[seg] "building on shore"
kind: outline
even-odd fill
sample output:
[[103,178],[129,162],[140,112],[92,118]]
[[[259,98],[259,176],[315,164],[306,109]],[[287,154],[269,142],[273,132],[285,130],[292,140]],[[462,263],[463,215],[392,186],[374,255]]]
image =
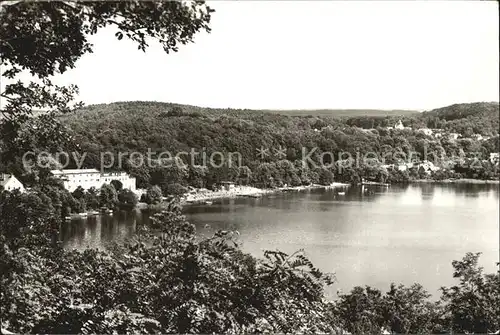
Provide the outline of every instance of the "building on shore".
[[93,187],[97,189],[101,188],[103,184],[110,184],[114,179],[122,183],[123,187],[135,192],[136,190],[136,180],[134,177],[130,177],[127,173],[123,172],[102,173],[95,169],[66,169],[64,170],[52,170],[51,173],[55,176],[60,178],[63,182],[65,189],[72,192],[80,186],[84,189],[87,190]]
[[10,174],[0,174],[0,186],[5,190],[9,191],[13,191],[17,189],[21,192],[22,192],[26,191],[23,185],[14,175]]

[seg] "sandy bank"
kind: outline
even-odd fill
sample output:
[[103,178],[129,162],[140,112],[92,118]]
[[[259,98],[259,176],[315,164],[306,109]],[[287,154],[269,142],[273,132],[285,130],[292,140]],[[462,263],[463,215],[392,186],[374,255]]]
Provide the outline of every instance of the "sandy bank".
[[322,188],[327,189],[341,187],[348,187],[350,184],[340,183],[333,183],[327,186],[314,184],[306,186],[285,187],[270,189],[262,189],[249,186],[236,186],[229,190],[223,190],[213,191],[206,189],[197,189],[193,190],[181,197],[181,203],[192,203],[208,201],[224,198],[245,197],[260,197],[266,194],[282,192],[299,191]]

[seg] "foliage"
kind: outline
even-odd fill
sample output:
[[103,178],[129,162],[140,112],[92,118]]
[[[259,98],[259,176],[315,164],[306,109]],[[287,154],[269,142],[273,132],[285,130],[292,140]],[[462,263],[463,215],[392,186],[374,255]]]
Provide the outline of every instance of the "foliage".
[[[383,182],[406,182],[413,178],[434,178],[425,173],[402,172],[395,168],[384,168],[383,165],[408,163],[413,160],[429,160],[439,167],[459,173],[468,178],[494,179],[499,177],[498,164],[487,163],[490,153],[498,152],[498,136],[479,141],[471,138],[454,140],[445,135],[440,138],[430,137],[417,130],[434,112],[404,118],[405,123],[416,128],[403,130],[385,129],[385,125],[393,125],[398,119],[385,118],[375,122],[376,129],[362,130],[354,119],[292,117],[267,113],[221,109],[212,109],[153,102],[122,102],[110,104],[89,106],[71,113],[62,118],[70,128],[82,149],[87,154],[85,162],[91,167],[100,168],[100,152],[105,151],[113,153],[116,163],[120,154],[137,151],[146,154],[150,149],[153,153],[150,165],[124,164],[124,169],[137,178],[139,187],[146,188],[152,185],[159,185],[165,195],[169,194],[169,184],[210,188],[221,181],[230,181],[262,187],[276,187],[285,185],[307,185],[311,183],[328,184],[331,180],[356,183],[365,178]],[[472,103],[470,108],[478,110],[479,115],[488,115],[488,123],[499,114],[487,104],[476,107]],[[214,167],[209,160],[213,153],[224,153],[225,161],[221,167]],[[175,117],[161,117],[162,113],[175,107],[183,108],[183,114]],[[227,156],[236,152],[241,156],[240,164],[229,166]],[[185,154],[169,158],[159,153],[190,153],[192,149],[197,154]],[[267,149],[268,156],[260,157],[255,153],[262,148]],[[304,160],[303,150],[307,153],[311,151],[311,161]],[[470,169],[467,160],[476,161],[475,169]],[[281,147],[287,149],[279,154],[276,150]],[[195,112],[200,116],[195,118],[188,115]],[[440,171],[436,179],[445,179]],[[362,161],[377,162],[369,166]],[[363,159],[369,152],[372,158]],[[326,170],[320,170],[322,161]],[[351,162],[349,167],[341,162]],[[352,160],[348,160],[347,154],[351,155]],[[491,133],[498,134],[494,128]]]
[[99,198],[99,202],[101,207],[113,208],[117,205],[118,201],[118,194],[113,186],[109,184],[103,184],[100,190]]
[[121,189],[118,193],[117,198],[120,206],[124,208],[131,209],[135,207],[138,202],[138,199],[135,193],[129,189]]
[[116,191],[121,191],[123,188],[123,183],[121,181],[117,180],[113,180],[109,183],[115,188]]
[[[51,77],[75,67],[76,61],[85,54],[92,52],[92,46],[88,39],[89,35],[95,34],[102,28],[109,26],[117,27],[116,38],[120,40],[125,36],[135,42],[140,50],[145,51],[148,46],[148,37],[158,41],[166,52],[177,51],[179,44],[183,45],[192,42],[195,34],[201,30],[210,31],[209,24],[213,10],[201,1],[191,2],[153,2],[135,1],[121,2],[117,1],[101,2],[25,2],[19,1],[11,2],[3,1],[0,6],[0,58],[2,70],[1,78],[9,81],[0,95],[6,103],[1,112],[1,130],[0,147],[4,164],[11,162],[19,155],[20,149],[27,149],[25,141],[32,142],[26,132],[35,129],[31,136],[36,136],[37,149],[51,149],[55,146],[64,147],[73,143],[65,128],[55,115],[68,112],[81,105],[73,103],[78,90],[76,86],[65,87],[54,85],[51,81]],[[26,84],[16,79],[23,71],[27,71],[37,80]],[[37,128],[32,128],[32,123],[37,123]]]
[[477,265],[480,253],[467,253],[463,259],[459,261],[453,261],[454,272],[453,277],[459,279],[459,285],[453,286],[449,288],[442,287],[442,300],[448,303],[448,316],[453,331],[460,333],[491,333],[500,329],[500,323],[498,317],[500,314],[500,272],[493,274],[483,274],[483,269]]
[[239,249],[237,232],[219,231],[209,238],[197,238],[194,226],[187,222],[177,201],[172,199],[164,212],[157,214],[147,226],[138,227],[136,236],[124,244],[116,244],[103,251],[92,250],[74,251],[62,249],[51,240],[48,228],[54,215],[50,199],[40,199],[31,194],[3,191],[2,196],[2,213],[13,213],[2,217],[1,234],[4,250],[0,259],[2,274],[1,310],[4,324],[11,331],[27,333],[153,333],[240,333],[249,332],[314,333],[323,332],[380,333],[384,329],[400,333],[478,332],[492,331],[500,326],[497,320],[500,298],[499,275],[483,274],[477,264],[479,254],[467,254],[462,261],[454,261],[455,274],[461,285],[443,289],[442,301],[429,301],[429,295],[418,283],[409,287],[392,285],[385,295],[376,289],[356,287],[348,294],[339,294],[339,301],[326,301],[323,287],[332,283],[334,278],[314,267],[302,250],[290,255],[279,251],[265,251],[262,260],[244,253]]
[[[119,103],[82,108],[73,102],[78,88],[53,85],[51,77],[74,67],[79,57],[93,49],[86,38],[106,26],[116,26],[116,38],[128,37],[145,51],[148,36],[160,42],[166,52],[176,51],[179,44],[188,44],[199,30],[207,30],[212,10],[201,2],[5,2],[0,4],[0,47],[2,78],[10,80],[1,96],[8,101],[2,111],[0,147],[2,154],[1,170],[10,169],[25,175],[34,188],[27,193],[2,191],[0,195],[1,286],[0,301],[2,327],[20,333],[313,333],[342,331],[379,333],[384,326],[398,332],[425,332],[448,331],[479,332],[497,330],[500,298],[498,275],[483,275],[477,264],[478,255],[469,254],[461,261],[453,262],[460,285],[444,289],[441,303],[430,303],[428,294],[418,284],[408,288],[393,285],[386,295],[373,288],[356,288],[336,302],[325,300],[324,286],[332,283],[332,277],[315,268],[302,251],[289,255],[279,251],[266,251],[262,260],[240,251],[236,232],[219,231],[209,238],[198,237],[192,224],[187,222],[175,200],[147,226],[138,227],[138,234],[126,243],[103,250],[64,250],[57,241],[60,220],[69,213],[99,206],[134,205],[137,200],[131,191],[104,184],[100,191],[77,189],[72,195],[42,170],[25,172],[19,155],[28,150],[54,152],[72,147],[88,153],[87,166],[99,164],[99,151],[147,151],[147,148],[176,152],[207,148],[206,154],[240,152],[244,168],[225,165],[220,168],[194,168],[178,158],[156,158],[153,168],[136,167],[129,161],[126,169],[137,177],[142,186],[156,185],[148,196],[151,202],[158,200],[158,188],[165,194],[181,194],[187,185],[208,186],[226,179],[270,187],[314,183],[330,183],[334,178],[355,183],[363,176],[391,179],[379,165],[372,169],[333,164],[331,168],[318,168],[301,162],[301,148],[319,148],[310,156],[316,161],[329,151],[336,156],[342,151],[357,154],[415,150],[422,154],[427,146],[441,146],[446,152],[481,153],[486,155],[498,149],[498,138],[482,142],[441,140],[436,142],[412,130],[395,131],[382,128],[395,122],[394,116],[345,120],[331,117],[293,117],[263,112],[203,109],[191,106],[142,102]],[[439,112],[403,117],[404,125],[421,126],[427,124],[468,135],[473,132],[491,136],[498,135],[498,124],[491,120],[499,110],[482,104],[451,108],[453,112]],[[255,156],[255,148],[286,148],[283,158],[272,155],[259,161]],[[460,173],[490,178],[489,170],[477,170],[469,164]],[[39,81],[26,84],[16,80],[23,70],[31,73]],[[463,108],[475,111],[463,114]],[[196,157],[199,165],[204,157]]]
[[333,328],[329,323],[329,314],[323,303],[323,285],[331,282],[301,252],[289,255],[279,252],[266,252],[266,260],[259,260],[238,250],[234,232],[218,231],[211,238],[196,241],[194,226],[185,221],[177,204],[172,202],[168,211],[157,215],[150,226],[135,239],[123,245],[116,245],[108,251],[86,250],[82,252],[59,249],[42,257],[35,249],[27,249],[16,255],[15,260],[22,267],[10,268],[12,275],[3,282],[9,289],[2,295],[2,314],[10,329],[26,333],[121,333],[138,332],[190,333],[261,332],[265,330],[276,332],[300,331],[305,332],[328,331]]
[[148,188],[145,195],[145,202],[148,204],[157,204],[161,202],[162,200],[162,193],[161,189],[157,186],[156,185]]

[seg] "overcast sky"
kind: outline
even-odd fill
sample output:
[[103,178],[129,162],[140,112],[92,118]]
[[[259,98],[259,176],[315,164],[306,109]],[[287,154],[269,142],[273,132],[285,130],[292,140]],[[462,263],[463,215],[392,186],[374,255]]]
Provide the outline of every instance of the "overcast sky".
[[63,75],[62,83],[76,83],[81,89],[81,100],[88,104],[115,101],[150,100],[216,107],[284,109],[345,108],[405,109],[425,110],[462,102],[499,101],[498,11],[496,2],[406,1],[371,2],[309,1],[216,1],[209,4],[217,11],[213,14],[210,34],[203,33],[196,36],[194,44],[183,46],[177,54],[166,55],[156,43],[143,54],[131,41],[116,41],[113,30],[105,30],[93,37],[94,53],[84,56],[77,64],[77,68]]

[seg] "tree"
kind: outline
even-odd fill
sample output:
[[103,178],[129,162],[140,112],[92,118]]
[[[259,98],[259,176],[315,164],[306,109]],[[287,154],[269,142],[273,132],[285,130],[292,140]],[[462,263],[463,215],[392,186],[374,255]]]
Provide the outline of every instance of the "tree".
[[354,334],[373,333],[379,333],[381,328],[386,326],[386,321],[383,315],[383,306],[382,293],[378,290],[367,286],[366,288],[360,287],[356,287],[348,294],[340,294],[340,300],[336,307],[336,313],[339,315],[343,329],[345,329]]
[[390,330],[396,333],[401,334],[441,333],[447,328],[443,323],[441,317],[443,313],[443,309],[439,302],[432,302],[428,300],[431,295],[419,284],[415,284],[410,287],[406,287],[402,285],[391,284],[390,290],[386,294],[383,299],[383,308],[385,317],[389,322]]
[[462,333],[492,333],[500,329],[500,322],[498,318],[500,314],[500,270],[495,274],[483,274],[483,269],[478,264],[480,253],[467,253],[462,260],[452,262],[454,270],[453,277],[459,279],[459,285],[441,289],[443,301],[448,304],[447,308],[449,312],[448,317],[451,324],[453,332]]
[[167,112],[167,116],[172,117],[182,116],[183,114],[183,110],[182,108],[178,106],[175,106]]
[[324,167],[321,167],[315,170],[318,175],[318,180],[319,184],[324,185],[330,185],[334,180],[334,174],[328,169]]
[[323,286],[331,282],[331,278],[314,267],[301,251],[289,255],[281,252],[267,251],[262,261],[240,251],[233,232],[219,231],[207,238],[197,239],[195,226],[185,220],[178,202],[171,201],[164,212],[155,215],[137,239],[102,251],[88,249],[82,252],[58,250],[42,258],[36,249],[18,254],[17,259],[22,269],[12,268],[16,273],[15,280],[2,281],[12,289],[2,291],[2,319],[13,331],[25,333],[225,333],[299,332],[304,333],[333,332],[330,311],[323,302]]
[[136,194],[132,191],[128,189],[121,189],[118,193],[118,201],[120,205],[121,206],[126,208],[131,209],[135,207],[138,201]]
[[207,167],[203,166],[190,165],[188,168],[189,170],[187,179],[190,185],[194,187],[201,188],[205,186],[206,180],[206,176],[208,171]]
[[110,208],[114,208],[118,202],[118,195],[116,191],[112,185],[108,184],[103,184],[103,185],[100,190],[99,200],[100,206]]
[[123,183],[121,181],[117,180],[113,180],[109,183],[115,188],[116,191],[121,191],[123,188]]
[[55,241],[54,239],[58,233],[59,219],[56,214],[51,199],[43,193],[35,191],[27,193],[21,193],[17,190],[10,192],[4,190],[0,195],[0,222],[2,242],[7,243],[10,250],[14,251],[21,247],[34,246],[43,246]]
[[251,169],[247,166],[241,166],[240,168],[239,166],[238,180],[240,184],[244,185],[248,185],[250,182],[252,177],[252,173]]
[[97,191],[94,187],[90,187],[85,194],[85,201],[87,205],[88,208],[94,209],[98,209],[99,207],[99,199]]
[[[7,103],[2,110],[1,135],[1,147],[4,161],[13,161],[18,151],[20,134],[23,126],[33,114],[33,109],[48,110],[39,119],[44,127],[39,128],[44,134],[46,144],[55,143],[59,145],[72,143],[62,141],[70,139],[62,125],[55,117],[58,113],[65,113],[81,105],[71,103],[78,92],[77,86],[62,87],[51,83],[51,77],[74,67],[78,59],[85,54],[92,52],[92,46],[87,38],[107,26],[117,27],[116,38],[121,40],[124,36],[137,43],[139,49],[145,51],[148,46],[148,36],[158,41],[167,53],[178,50],[178,45],[192,42],[195,34],[201,30],[210,31],[209,24],[213,10],[202,2],[147,2],[141,1],[119,2],[60,2],[1,2],[0,7],[0,47],[2,78],[10,81],[0,95]],[[26,84],[15,80],[24,69],[39,80]],[[50,129],[49,133],[43,129]]]
[[258,165],[253,175],[254,182],[261,187],[267,188],[274,187],[278,185],[277,177],[278,171],[277,173],[276,167],[274,163],[263,163]]
[[148,204],[157,204],[161,202],[162,200],[162,190],[156,185],[149,187],[145,195],[145,202]]
[[85,194],[85,190],[80,186],[79,186],[72,192],[72,196],[76,199],[79,200],[83,198],[84,198]]
[[174,185],[180,185],[182,186],[185,182],[189,175],[189,171],[187,165],[178,157],[173,157],[175,158],[162,160],[157,162],[157,165],[152,168],[151,175],[151,184],[159,186],[162,190],[163,194],[171,194],[172,189],[178,189],[178,186],[171,186]]

